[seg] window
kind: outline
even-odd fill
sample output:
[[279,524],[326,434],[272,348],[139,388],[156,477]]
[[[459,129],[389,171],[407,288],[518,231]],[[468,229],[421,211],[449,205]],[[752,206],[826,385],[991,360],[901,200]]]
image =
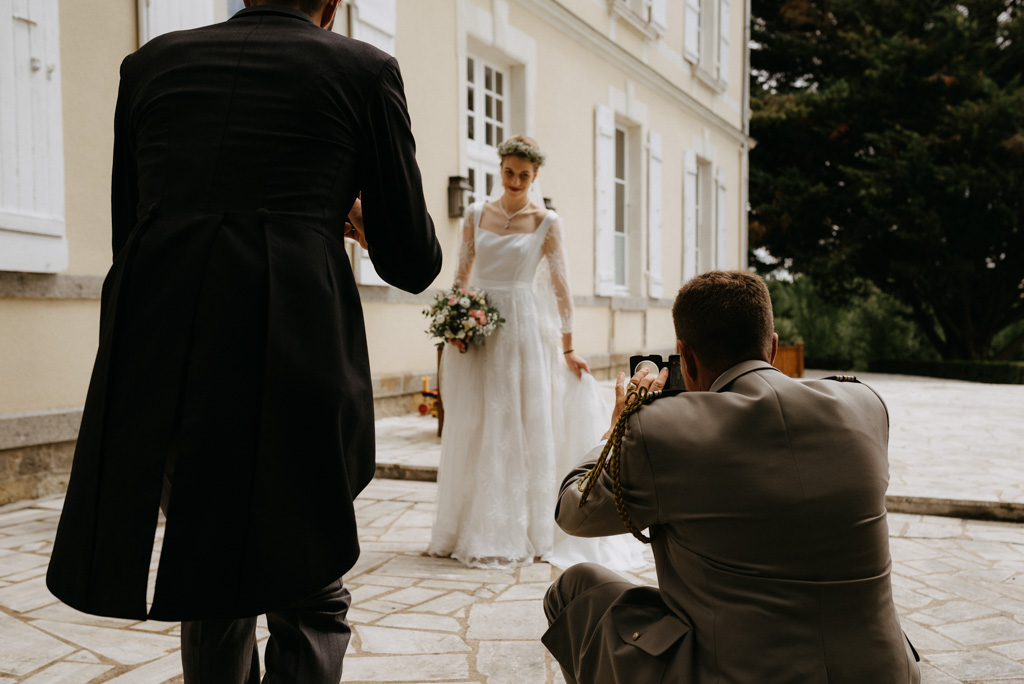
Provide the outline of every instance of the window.
[[0,156],[0,270],[55,273],[67,268],[68,252],[65,235],[63,141],[58,0],[0,0]]
[[595,111],[595,292],[602,296],[640,292],[645,269],[643,243],[643,167],[641,155],[644,148],[641,124],[623,114],[619,118],[611,107],[598,105]]
[[501,168],[496,148],[508,135],[507,125],[509,110],[508,92],[509,88],[509,68],[496,65],[472,54],[466,61],[466,95],[468,180],[474,189],[471,194],[472,201],[480,201],[491,195]]
[[663,34],[667,30],[666,17],[667,0],[609,0],[609,10],[626,20],[637,28],[643,33],[653,38]]
[[685,36],[685,57],[697,66],[697,75],[719,87],[728,83],[730,35],[730,0],[686,0],[684,36]]
[[711,164],[698,160],[697,171],[695,201],[696,221],[696,238],[695,247],[697,255],[697,273],[703,273],[714,269],[716,264],[716,245],[715,226],[713,219],[714,198],[712,197]]
[[628,142],[627,132],[623,127],[617,127],[615,133],[615,214],[614,237],[615,271],[615,285],[620,288],[625,288],[627,284],[627,228],[629,208],[628,203],[628,180],[627,176]]
[[707,160],[698,158],[694,151],[688,149],[684,154],[683,218],[683,281],[710,270],[736,267],[727,262],[727,196],[724,170]]

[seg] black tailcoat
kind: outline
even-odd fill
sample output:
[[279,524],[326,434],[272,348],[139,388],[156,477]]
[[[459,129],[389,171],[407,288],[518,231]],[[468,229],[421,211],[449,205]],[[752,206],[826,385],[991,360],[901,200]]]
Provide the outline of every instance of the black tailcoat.
[[323,30],[297,10],[255,6],[218,25],[160,36],[124,60],[116,109],[112,201],[114,262],[103,286],[100,341],[70,481],[47,579],[50,590],[70,606],[89,613],[135,619],[147,618],[147,578],[165,467],[173,463],[171,496],[150,618],[168,620],[242,617],[277,609],[317,590],[347,572],[359,555],[353,500],[374,474],[374,430],[369,366],[361,307],[342,233],[346,214],[361,190],[370,256],[380,276],[397,287],[417,293],[429,286],[440,270],[441,254],[425,204],[399,69],[394,59],[373,47]]

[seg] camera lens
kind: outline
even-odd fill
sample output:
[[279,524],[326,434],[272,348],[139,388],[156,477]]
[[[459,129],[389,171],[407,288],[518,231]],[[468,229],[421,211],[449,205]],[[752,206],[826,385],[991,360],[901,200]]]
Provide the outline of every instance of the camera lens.
[[641,368],[647,368],[649,376],[657,376],[660,371],[659,366],[654,362],[650,360],[644,360],[639,362],[633,370],[634,376]]

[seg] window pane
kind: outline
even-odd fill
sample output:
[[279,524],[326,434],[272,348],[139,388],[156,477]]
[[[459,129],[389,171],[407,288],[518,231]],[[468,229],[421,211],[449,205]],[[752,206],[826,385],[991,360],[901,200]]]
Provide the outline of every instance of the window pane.
[[497,122],[502,123],[504,122],[503,115],[503,100],[497,98],[496,103],[496,117]]
[[488,173],[485,175],[486,183],[486,193],[488,196],[490,195],[494,185],[495,175]]
[[473,59],[469,58],[467,61],[467,79],[469,83],[473,83],[475,78],[475,64]]
[[493,146],[495,145],[494,138],[494,129],[493,124],[488,122],[486,125],[485,140],[485,144]]
[[503,142],[505,134],[503,126],[496,126],[496,139],[497,143]]
[[620,180],[625,179],[625,147],[626,143],[624,130],[616,129],[616,166],[615,177]]
[[468,88],[468,110],[471,112],[475,111],[475,92],[473,88]]
[[502,72],[498,71],[496,73],[496,81],[495,92],[499,95],[503,95],[503,76]]
[[494,100],[493,96],[489,94],[485,94],[485,116],[489,117],[493,117],[493,104]]
[[615,190],[615,229],[616,233],[625,233],[625,185],[621,183],[616,183]]
[[471,140],[475,140],[475,120],[473,116],[469,114],[467,124],[468,138]]
[[485,67],[485,90],[493,90],[493,70],[489,67]]
[[625,249],[625,234],[617,234],[615,237],[615,281],[617,286],[625,286],[626,282],[625,273],[626,258]]

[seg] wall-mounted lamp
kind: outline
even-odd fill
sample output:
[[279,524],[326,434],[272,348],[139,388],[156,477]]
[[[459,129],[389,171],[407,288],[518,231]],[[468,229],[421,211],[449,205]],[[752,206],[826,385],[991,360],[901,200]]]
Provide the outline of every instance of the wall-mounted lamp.
[[450,218],[462,218],[465,212],[465,204],[466,193],[472,191],[474,188],[465,177],[457,176],[449,177],[448,194],[448,214]]

